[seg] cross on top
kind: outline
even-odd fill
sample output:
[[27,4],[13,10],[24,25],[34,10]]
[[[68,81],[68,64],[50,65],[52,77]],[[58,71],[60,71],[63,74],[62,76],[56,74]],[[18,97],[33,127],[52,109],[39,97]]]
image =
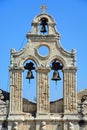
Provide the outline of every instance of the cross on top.
[[47,6],[44,4],[41,6],[42,13],[46,13]]

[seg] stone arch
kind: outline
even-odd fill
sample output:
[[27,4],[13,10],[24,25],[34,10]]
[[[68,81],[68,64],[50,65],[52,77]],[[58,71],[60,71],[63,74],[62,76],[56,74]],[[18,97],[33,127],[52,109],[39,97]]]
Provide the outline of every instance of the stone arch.
[[42,17],[46,17],[44,18],[48,19],[49,22],[55,23],[54,19],[48,14],[40,14],[34,18],[33,22],[38,22],[38,19],[40,21]]
[[56,59],[60,61],[62,64],[64,68],[67,64],[65,60],[60,56],[58,55],[54,55],[56,56],[52,56],[49,60],[47,64],[48,65],[50,65],[51,62]]
[[40,64],[37,58],[31,55],[29,55],[25,57],[20,63],[22,65],[23,67],[23,65],[27,60],[31,60],[35,62],[36,66],[39,66]]
[[[22,112],[30,113],[33,117],[34,116],[36,115],[36,105],[37,107],[36,103],[36,99],[35,101],[36,97],[36,93],[37,87],[36,80],[37,74],[35,70],[36,70],[36,69],[36,65],[37,67],[39,63],[38,60],[39,59],[37,59],[33,56],[30,55],[28,56],[24,59],[22,63],[24,68],[24,70],[22,76],[22,85],[23,83],[22,88],[22,98],[24,99],[22,105]],[[35,69],[33,70],[31,70],[31,73],[33,78],[27,78],[30,71],[28,69],[25,69],[25,67],[27,63],[33,63],[34,66],[32,67],[35,67]],[[27,87],[27,92],[26,90]],[[32,93],[33,90],[33,95]]]

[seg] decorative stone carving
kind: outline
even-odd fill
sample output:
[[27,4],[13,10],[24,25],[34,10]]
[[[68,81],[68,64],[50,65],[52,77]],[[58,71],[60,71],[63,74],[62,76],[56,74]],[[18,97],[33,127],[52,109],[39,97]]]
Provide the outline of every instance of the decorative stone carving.
[[46,130],[46,122],[44,120],[41,124],[41,130]]
[[69,122],[69,130],[74,130],[74,126],[72,122]]
[[2,91],[0,89],[0,114],[6,114],[8,110],[8,100],[5,102],[3,101],[4,97]]
[[82,113],[85,117],[87,114],[87,95],[85,95],[83,96],[81,102],[82,100]]
[[18,122],[14,122],[14,126],[13,130],[18,130]]

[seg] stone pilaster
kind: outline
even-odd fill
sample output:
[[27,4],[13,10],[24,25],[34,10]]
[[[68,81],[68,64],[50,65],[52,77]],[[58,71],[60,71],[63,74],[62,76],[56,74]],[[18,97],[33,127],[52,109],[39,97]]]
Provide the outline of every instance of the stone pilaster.
[[65,121],[63,125],[63,130],[68,130],[68,121]]
[[51,112],[50,111],[50,107],[49,94],[49,75],[48,74],[50,70],[49,68],[38,68],[36,69],[37,73],[37,113],[44,113],[42,114],[47,113]]
[[63,69],[64,75],[64,113],[75,113],[77,110],[77,94],[76,90],[77,92],[76,87],[76,74],[77,68],[75,67],[70,67],[72,68],[67,68],[69,69],[65,68]]
[[17,113],[21,113],[22,111],[22,76],[23,68],[10,68],[10,113],[14,113],[12,114]]

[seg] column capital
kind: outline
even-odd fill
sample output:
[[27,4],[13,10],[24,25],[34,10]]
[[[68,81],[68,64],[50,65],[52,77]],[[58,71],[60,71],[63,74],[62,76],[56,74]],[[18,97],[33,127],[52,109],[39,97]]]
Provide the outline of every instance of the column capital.
[[76,66],[73,66],[69,67],[63,67],[63,70],[61,71],[66,72],[77,72],[77,67]]
[[15,66],[11,67],[10,66],[9,71],[22,71],[23,72],[24,71],[24,67],[13,67]]

